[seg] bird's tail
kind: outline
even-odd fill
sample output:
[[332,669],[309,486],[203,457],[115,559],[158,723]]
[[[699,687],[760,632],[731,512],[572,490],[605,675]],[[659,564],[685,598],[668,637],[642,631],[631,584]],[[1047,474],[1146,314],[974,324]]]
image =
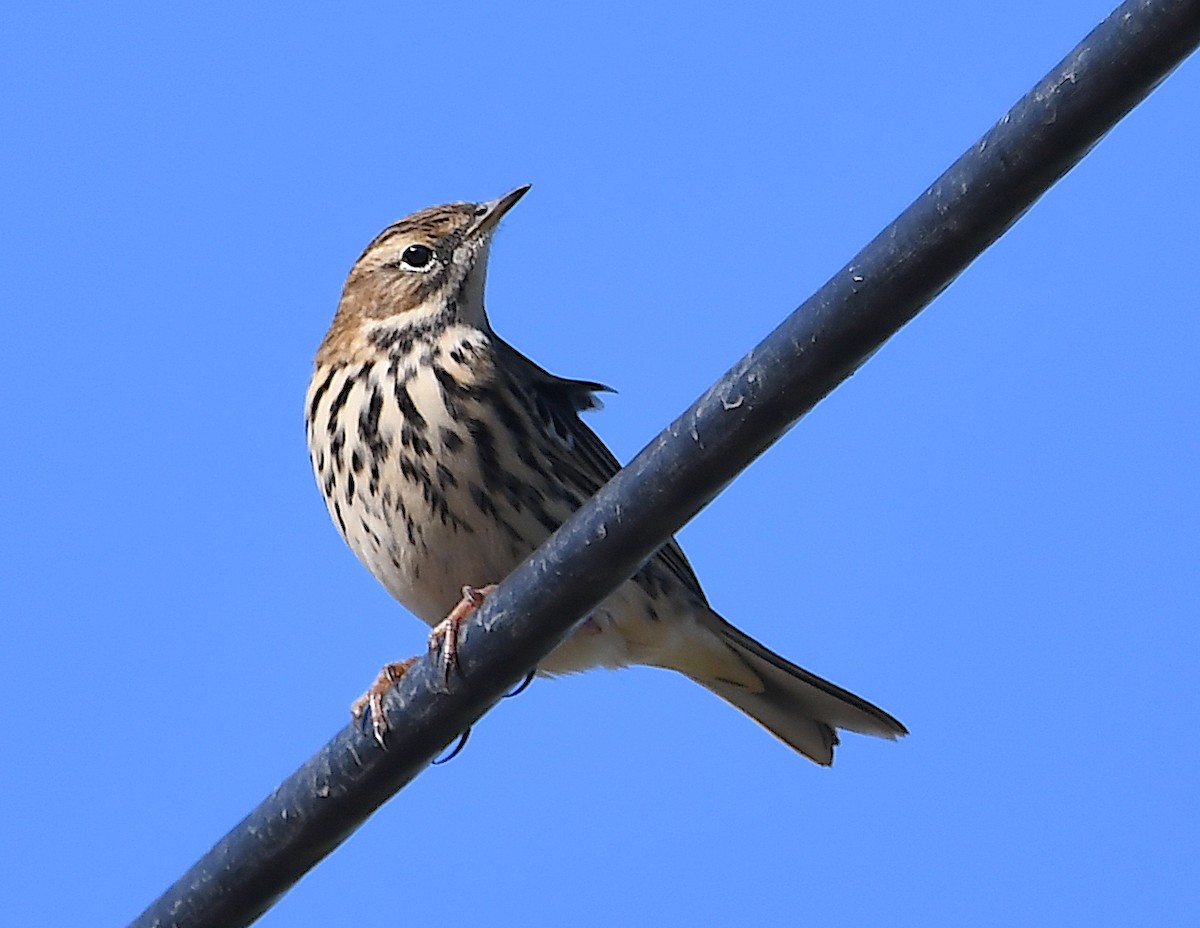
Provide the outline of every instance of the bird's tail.
[[715,623],[709,626],[762,683],[761,689],[723,679],[705,679],[693,676],[697,682],[751,718],[792,748],[819,764],[832,764],[834,747],[838,742],[837,730],[841,729],[893,739],[907,734],[906,728],[889,714],[856,695],[812,674],[786,660],[714,614]]

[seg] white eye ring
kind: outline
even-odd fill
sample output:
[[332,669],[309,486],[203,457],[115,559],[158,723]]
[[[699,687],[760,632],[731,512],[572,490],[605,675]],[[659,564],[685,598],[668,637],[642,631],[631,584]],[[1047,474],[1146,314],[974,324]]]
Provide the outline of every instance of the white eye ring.
[[423,272],[430,270],[434,266],[435,252],[431,247],[418,243],[408,246],[401,255],[400,262],[404,267],[413,270]]

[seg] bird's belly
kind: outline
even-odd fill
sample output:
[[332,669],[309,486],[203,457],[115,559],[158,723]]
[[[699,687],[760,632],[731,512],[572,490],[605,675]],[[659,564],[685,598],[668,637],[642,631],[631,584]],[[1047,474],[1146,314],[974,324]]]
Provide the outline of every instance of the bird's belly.
[[[409,543],[404,528],[396,532],[383,511],[363,514],[357,531],[346,531],[350,546],[393,597],[431,627],[441,621],[460,600],[464,585],[479,588],[502,581],[520,562],[506,542],[506,533],[480,525],[468,536],[440,524],[425,526],[422,543]],[[653,643],[664,630],[661,622],[648,618],[642,590],[629,581],[608,597],[576,631],[538,665],[539,672],[552,675],[570,674],[599,666],[617,668],[636,663],[655,663]]]
[[[346,540],[355,553],[393,597],[427,624],[436,625],[452,610],[461,597],[464,586],[480,588],[500,581],[518,564],[526,552],[516,552],[504,542],[495,526],[482,521],[469,530],[446,524],[430,514],[410,527],[400,510],[379,505],[366,505],[355,527],[347,525]],[[419,495],[403,509],[410,514],[423,504]]]

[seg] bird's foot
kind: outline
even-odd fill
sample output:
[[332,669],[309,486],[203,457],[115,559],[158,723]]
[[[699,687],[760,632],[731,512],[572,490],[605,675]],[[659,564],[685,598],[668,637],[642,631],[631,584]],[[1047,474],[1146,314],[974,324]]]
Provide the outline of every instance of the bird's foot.
[[360,721],[368,708],[370,711],[372,730],[375,739],[380,746],[386,748],[385,740],[388,724],[383,712],[382,703],[387,692],[398,683],[407,671],[417,661],[415,657],[387,664],[383,667],[375,680],[362,695],[351,704],[351,716],[356,721]]
[[458,645],[461,626],[482,604],[487,595],[496,589],[495,583],[478,589],[468,586],[462,587],[462,598],[445,619],[432,629],[428,641],[430,653],[437,653],[440,649],[444,680],[448,686],[452,671],[462,671],[458,661]]

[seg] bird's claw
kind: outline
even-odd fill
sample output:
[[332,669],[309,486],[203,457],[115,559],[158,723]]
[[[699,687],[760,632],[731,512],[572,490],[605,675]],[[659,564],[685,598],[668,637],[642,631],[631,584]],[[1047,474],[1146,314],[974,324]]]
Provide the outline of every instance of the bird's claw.
[[[477,589],[467,585],[463,587],[461,600],[441,623],[433,628],[429,637],[429,650],[434,654],[440,649],[444,681],[448,686],[452,671],[462,671],[458,659],[458,643],[462,624],[495,588],[493,584]],[[385,665],[368,689],[351,704],[351,715],[356,722],[360,722],[369,710],[373,737],[380,746],[386,750],[386,734],[389,728],[383,709],[383,702],[386,695],[402,678],[418,659],[414,657]],[[465,743],[469,728],[452,753],[440,762],[444,762],[457,754]],[[517,691],[529,684],[527,680]]]
[[477,589],[468,585],[462,588],[462,597],[451,612],[431,631],[428,642],[431,654],[440,651],[444,683],[449,684],[452,672],[462,672],[458,657],[458,647],[461,627],[468,617],[481,606],[487,596],[497,587],[493,584]]
[[369,709],[373,736],[380,747],[386,749],[385,738],[389,727],[383,711],[383,700],[389,690],[397,684],[412,665],[418,660],[414,657],[388,664],[384,666],[368,689],[351,704],[351,715],[356,722],[360,721]]

